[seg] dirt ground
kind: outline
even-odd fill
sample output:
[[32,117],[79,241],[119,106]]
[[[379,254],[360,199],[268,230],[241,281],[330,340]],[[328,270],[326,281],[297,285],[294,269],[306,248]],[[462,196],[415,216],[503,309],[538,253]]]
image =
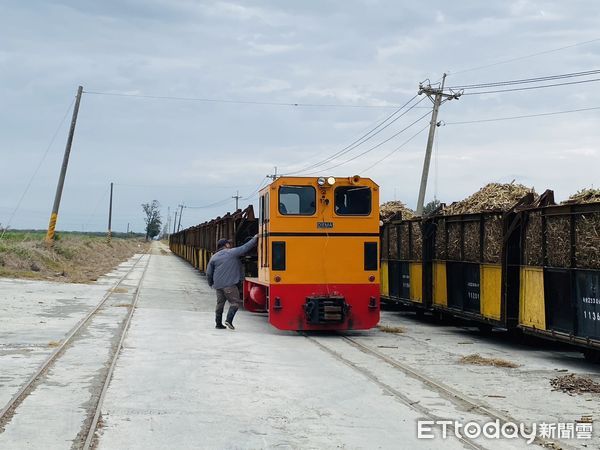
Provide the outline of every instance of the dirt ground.
[[8,232],[0,242],[0,277],[46,280],[52,280],[65,282],[86,283],[95,281],[98,277],[108,272],[117,265],[137,253],[144,253],[149,247],[150,243],[138,238],[113,238],[109,244],[106,237],[95,236],[82,234],[65,234],[55,241],[54,246],[48,247],[44,241],[44,234],[37,232],[26,233],[18,232]]

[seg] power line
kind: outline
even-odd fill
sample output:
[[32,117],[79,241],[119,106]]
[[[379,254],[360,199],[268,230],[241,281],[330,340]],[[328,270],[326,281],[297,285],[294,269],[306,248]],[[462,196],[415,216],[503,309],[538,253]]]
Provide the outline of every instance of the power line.
[[[200,187],[191,185],[180,186],[166,185],[138,184],[120,183],[114,182],[115,186],[137,188],[145,188],[168,189],[192,189],[196,190]],[[231,185],[225,186],[217,186],[210,183],[210,189],[226,189],[231,190]],[[252,185],[241,185],[240,187],[248,187]],[[202,186],[203,188],[207,188],[203,185]]]
[[399,146],[393,150],[385,156],[373,164],[362,171],[362,173],[363,173],[369,170],[385,160],[386,159],[398,151],[410,142],[424,131],[429,127],[429,124],[428,124],[420,130]]
[[485,119],[481,119],[469,121],[447,122],[443,125],[456,125],[469,124],[490,122],[499,121],[513,120],[517,119],[538,117],[555,115],[579,112],[596,110],[600,110],[600,107],[591,107],[589,108],[585,108],[569,110],[557,111],[553,112],[523,115],[504,117]]
[[164,100],[187,101],[191,101],[211,103],[242,104],[253,105],[279,106],[290,107],[310,107],[317,108],[321,107],[344,108],[362,108],[385,109],[397,109],[398,105],[366,105],[360,104],[356,105],[342,104],[324,104],[308,103],[286,102],[271,102],[244,100],[192,97],[168,96],[133,94],[96,91],[85,91],[84,93],[92,95],[98,95],[124,97]]
[[73,99],[70,104],[61,120],[52,137],[44,153],[32,175],[27,185],[9,219],[0,236],[0,240],[4,237],[5,233],[10,226],[15,215],[19,209],[21,205],[24,198],[31,187],[32,183],[46,158],[57,136],[75,101],[75,99]]
[[265,180],[268,180],[269,176],[265,176],[260,182],[256,188],[249,194],[241,198],[243,200],[249,200],[257,193],[262,189],[263,185]]
[[466,85],[460,85],[448,87],[448,89],[454,90],[463,89],[474,89],[491,87],[513,85],[530,83],[548,81],[569,78],[593,75],[600,73],[600,69],[595,69],[586,71],[547,76],[531,78],[514,80],[495,82]]
[[99,206],[106,196],[108,192],[110,189],[110,184],[104,191],[102,195],[99,198],[95,206],[86,221],[84,227],[88,228],[91,223],[93,218],[94,218],[97,210]]
[[[317,168],[335,160],[337,158],[348,153],[374,137],[394,123],[413,109],[425,99],[423,98],[409,108],[400,115],[378,130],[384,123],[390,119],[398,112],[416,98],[416,95],[408,101],[408,102],[370,131],[349,145],[325,159],[305,167],[296,171],[284,174],[285,175],[299,174]],[[370,149],[371,150],[378,147],[392,139],[403,131],[402,130],[381,143]],[[428,111],[425,115],[429,114]]]
[[532,86],[517,88],[496,90],[476,92],[470,92],[464,93],[461,95],[476,95],[496,93],[509,92],[521,91],[539,89],[553,87],[572,85],[587,83],[592,82],[600,81],[600,78],[595,78],[595,79],[575,81],[571,82],[559,83],[537,86]]
[[[221,206],[231,201],[232,197],[228,197],[213,203],[205,205],[199,206],[185,206],[186,209],[203,209]],[[249,194],[243,197],[238,197],[243,200],[247,200],[258,192],[263,186],[264,181],[269,177],[264,177],[261,181],[257,187]]]
[[555,48],[514,58],[499,61],[485,65],[479,66],[458,71],[454,72],[449,72],[449,75],[455,75],[464,73],[483,69],[526,59],[555,52],[575,47],[592,43],[600,41],[600,38],[596,38],[594,39],[577,43],[566,46]]
[[307,175],[309,175],[318,173],[322,172],[326,172],[330,170],[346,164],[353,161],[378,148],[391,140],[410,128],[417,123],[422,120],[429,115],[429,111],[423,115],[404,128],[387,139],[355,156],[347,160],[319,171],[320,172],[312,172]]
[[184,208],[189,209],[203,209],[215,207],[220,206],[231,201],[231,196],[226,198],[210,204],[199,206],[191,206],[185,205]]
[[[345,147],[327,158],[298,170],[284,174],[286,176],[300,173],[317,167],[325,164],[340,156],[349,152],[363,143],[369,140],[387,128],[398,120],[419,104],[424,99],[422,99],[402,114],[392,120],[390,120],[417,97],[417,95],[415,95],[403,105],[366,133],[361,136]],[[389,120],[390,122],[386,124]]]

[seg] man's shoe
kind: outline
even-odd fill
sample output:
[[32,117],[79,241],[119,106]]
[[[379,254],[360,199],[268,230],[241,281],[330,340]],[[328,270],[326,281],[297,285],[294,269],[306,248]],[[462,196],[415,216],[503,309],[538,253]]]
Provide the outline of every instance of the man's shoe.
[[225,322],[225,326],[232,330],[235,330],[235,328],[231,322],[227,321]]
[[215,328],[218,329],[225,329],[226,327],[222,324],[217,324]]

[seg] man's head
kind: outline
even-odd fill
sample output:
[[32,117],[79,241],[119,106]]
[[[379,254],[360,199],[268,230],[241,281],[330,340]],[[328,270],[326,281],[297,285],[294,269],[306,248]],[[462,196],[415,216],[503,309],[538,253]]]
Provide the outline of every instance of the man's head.
[[217,250],[221,250],[223,248],[230,248],[232,247],[232,243],[230,240],[223,238],[217,242]]

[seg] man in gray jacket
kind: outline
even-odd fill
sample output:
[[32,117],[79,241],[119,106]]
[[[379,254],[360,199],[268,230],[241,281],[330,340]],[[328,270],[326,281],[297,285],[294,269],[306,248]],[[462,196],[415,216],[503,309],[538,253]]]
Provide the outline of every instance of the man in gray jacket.
[[[240,305],[240,295],[238,287],[238,283],[243,280],[243,268],[240,258],[254,247],[257,243],[257,234],[250,241],[243,245],[238,247],[232,247],[232,241],[225,239],[220,239],[217,244],[217,251],[211,258],[208,264],[206,272],[209,286],[215,288],[217,293],[216,318],[216,329],[224,329],[226,325],[230,329],[234,330],[233,321],[234,317]],[[230,303],[224,327],[222,321],[222,317],[226,300]]]

